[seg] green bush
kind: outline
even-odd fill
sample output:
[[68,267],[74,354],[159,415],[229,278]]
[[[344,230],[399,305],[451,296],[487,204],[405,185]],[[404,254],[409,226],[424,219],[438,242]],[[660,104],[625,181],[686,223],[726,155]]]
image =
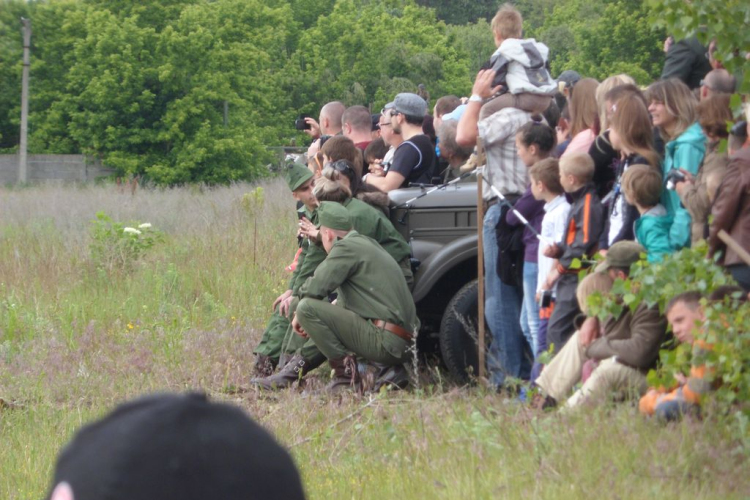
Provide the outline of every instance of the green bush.
[[[656,387],[669,387],[674,385],[676,373],[688,374],[692,360],[707,366],[717,384],[717,390],[710,395],[722,410],[733,410],[745,421],[750,415],[750,407],[746,404],[750,397],[750,310],[750,304],[737,305],[729,298],[724,302],[705,305],[706,321],[700,333],[696,332],[695,337],[713,345],[712,350],[701,361],[692,359],[692,346],[669,338],[660,354],[660,363],[657,370],[653,370],[648,374],[649,385]],[[625,306],[635,307],[644,301],[650,306],[657,305],[663,313],[670,298],[687,291],[700,291],[705,297],[722,285],[734,284],[732,280],[721,267],[708,257],[706,244],[702,243],[693,248],[685,249],[666,257],[662,262],[654,264],[643,260],[633,265],[628,279],[615,281],[612,293],[607,296],[593,294],[587,299],[591,314],[602,319],[620,314]]]
[[92,260],[100,271],[109,272],[131,270],[135,262],[148,250],[163,238],[162,233],[152,227],[151,223],[132,223],[128,225],[114,221],[103,212],[97,212],[96,219],[91,222],[90,233],[91,237],[90,250]]

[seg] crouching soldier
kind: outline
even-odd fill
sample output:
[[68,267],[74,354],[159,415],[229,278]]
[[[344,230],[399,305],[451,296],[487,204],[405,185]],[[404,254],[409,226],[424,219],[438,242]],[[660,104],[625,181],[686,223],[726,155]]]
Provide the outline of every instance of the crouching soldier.
[[[399,265],[377,242],[352,230],[352,225],[348,211],[342,205],[332,202],[322,202],[318,210],[321,238],[327,257],[299,290],[299,302],[291,325],[297,334],[312,339],[320,350],[328,359],[334,375],[326,390],[333,391],[349,387],[361,389],[356,360],[357,356],[377,366],[379,370],[376,388],[385,383],[402,387],[408,382],[403,364],[407,358],[413,335],[420,327],[415,305]],[[335,290],[338,295],[336,304],[330,303],[325,299]]]

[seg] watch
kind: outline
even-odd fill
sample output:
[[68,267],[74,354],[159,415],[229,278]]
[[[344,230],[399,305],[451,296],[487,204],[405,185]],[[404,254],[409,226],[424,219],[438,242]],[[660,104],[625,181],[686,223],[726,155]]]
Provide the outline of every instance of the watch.
[[478,94],[474,94],[467,100],[470,102],[483,102],[484,99],[480,96]]

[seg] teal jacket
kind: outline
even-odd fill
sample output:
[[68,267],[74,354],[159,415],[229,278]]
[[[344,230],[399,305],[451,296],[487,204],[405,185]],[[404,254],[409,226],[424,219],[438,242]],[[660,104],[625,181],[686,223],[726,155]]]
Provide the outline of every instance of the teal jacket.
[[[675,139],[667,143],[665,149],[665,157],[662,164],[663,174],[665,178],[670,169],[683,169],[696,176],[705,153],[706,138],[698,122],[696,122]],[[668,215],[674,218],[669,233],[669,238],[676,249],[689,246],[691,239],[691,218],[688,211],[682,206],[678,194],[673,190],[663,190],[661,201]]]
[[661,261],[664,256],[669,254],[678,249],[670,242],[670,229],[673,225],[673,217],[667,215],[666,211],[662,205],[657,205],[635,221],[634,227],[634,231],[637,241],[647,250],[647,260],[652,263]]

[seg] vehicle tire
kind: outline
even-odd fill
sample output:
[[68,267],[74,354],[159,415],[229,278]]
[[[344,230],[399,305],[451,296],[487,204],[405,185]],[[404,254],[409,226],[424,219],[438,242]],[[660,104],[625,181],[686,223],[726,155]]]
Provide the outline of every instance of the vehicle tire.
[[[473,380],[478,374],[477,329],[478,305],[478,280],[473,280],[462,287],[451,299],[442,318],[439,335],[440,347],[443,360],[449,371],[460,383],[467,383]],[[489,336],[485,337],[489,342]]]

